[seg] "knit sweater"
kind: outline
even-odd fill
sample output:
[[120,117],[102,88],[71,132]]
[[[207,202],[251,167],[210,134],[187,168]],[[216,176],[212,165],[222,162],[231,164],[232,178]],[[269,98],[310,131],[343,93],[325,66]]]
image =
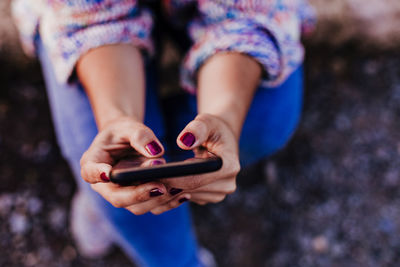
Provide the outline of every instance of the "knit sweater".
[[[199,68],[208,58],[217,53],[230,52],[244,53],[256,59],[265,70],[260,86],[267,88],[274,87],[282,83],[303,62],[304,50],[300,40],[302,32],[309,32],[314,24],[314,11],[305,0],[163,0],[164,12],[171,23],[179,26],[190,37],[192,44],[183,61],[181,71],[181,85],[191,92],[195,92],[196,84],[196,73]],[[33,56],[36,51],[35,42],[39,37],[49,53],[57,78],[61,82],[68,82],[80,57],[91,49],[109,44],[128,43],[142,49],[145,55],[151,56],[155,53],[152,35],[154,12],[146,3],[155,0],[13,0],[13,14],[25,51]],[[189,5],[194,6],[196,11],[191,13],[186,20],[179,19]]]

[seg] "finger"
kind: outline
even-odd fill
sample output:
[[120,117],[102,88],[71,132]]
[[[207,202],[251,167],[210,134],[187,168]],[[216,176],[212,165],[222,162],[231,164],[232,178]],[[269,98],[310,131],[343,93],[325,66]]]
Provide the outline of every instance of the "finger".
[[204,205],[208,203],[218,203],[222,201],[226,198],[226,194],[215,193],[205,192],[197,192],[195,193],[191,193],[191,202],[193,202],[200,205]]
[[153,198],[155,198],[166,194],[167,190],[163,184],[154,182],[151,182],[136,186],[128,186],[124,187],[111,183],[106,184],[102,183],[92,184],[92,188],[101,195],[109,202],[115,207],[120,208],[127,207],[136,204],[148,201]]
[[147,127],[143,125],[138,129],[131,135],[130,142],[131,146],[144,155],[150,157],[155,157],[160,156],[164,153],[164,149],[161,143],[155,135],[152,130],[151,130]]
[[215,182],[220,180],[229,179],[235,179],[240,170],[240,165],[238,161],[234,160],[229,160],[229,158],[219,171],[198,175],[194,175],[182,177],[163,179],[159,181],[163,183],[169,188],[178,188],[187,190],[191,191]]
[[227,194],[231,194],[235,192],[237,187],[236,184],[236,178],[234,177],[228,177],[230,178],[220,179],[222,180],[217,180],[214,182],[200,187],[192,191],[188,191],[191,193],[196,193],[207,192],[212,193]]
[[189,201],[191,198],[191,194],[185,193],[177,197],[163,205],[157,207],[151,210],[151,213],[158,215],[170,210],[178,207],[185,202]]
[[89,183],[110,182],[110,174],[112,167],[111,165],[113,162],[112,158],[109,156],[107,152],[95,148],[95,146],[91,146],[82,156],[80,161],[81,169],[81,175],[84,180]]
[[192,191],[197,189],[208,184],[212,183],[217,180],[227,178],[227,177],[222,176],[222,174],[216,172],[216,173],[205,174],[199,175],[194,175],[182,177],[163,179],[159,181],[163,183],[169,188],[178,188],[187,191]]
[[[238,163],[238,150],[237,143],[234,136],[228,126],[221,120],[217,121],[213,117],[206,114],[200,114],[184,128],[177,138],[177,143],[180,148],[187,150],[192,150],[201,146],[203,146],[209,151],[221,157],[224,165],[228,164],[227,168],[233,167],[237,166],[229,166],[228,162],[233,162]],[[200,150],[195,150],[196,154],[200,153]]]
[[129,121],[124,122],[124,125],[118,125],[118,129],[116,131],[115,142],[128,142],[136,150],[143,155],[147,157],[156,157],[160,156],[164,153],[164,149],[161,143],[155,135],[151,129],[141,123],[129,120]]
[[112,167],[111,165],[105,163],[101,163],[89,162],[81,166],[81,174],[84,180],[87,182],[92,184],[102,182],[102,183],[106,183],[110,182],[110,174]]
[[126,207],[126,209],[136,215],[142,215],[156,208],[164,205],[172,200],[177,197],[179,198],[179,196],[174,197],[168,194],[164,194],[164,195],[157,197],[141,203],[136,204]]
[[212,131],[213,127],[213,121],[205,115],[199,115],[185,127],[177,137],[177,143],[179,147],[183,149],[188,150],[195,148],[203,144],[207,140],[210,135],[210,131]]

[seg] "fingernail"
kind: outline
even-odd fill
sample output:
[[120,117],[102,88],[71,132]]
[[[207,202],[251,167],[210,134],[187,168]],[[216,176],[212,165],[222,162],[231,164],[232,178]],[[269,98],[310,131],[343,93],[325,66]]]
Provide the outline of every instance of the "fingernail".
[[154,141],[150,142],[150,143],[146,145],[146,148],[150,154],[154,156],[160,153],[161,153],[162,150],[158,143],[155,141]]
[[109,176],[108,178],[105,172],[102,172],[100,176],[101,180],[105,182],[109,182],[110,180]]
[[181,198],[179,201],[179,203],[182,203],[188,201],[188,199],[186,198]]
[[164,194],[160,189],[156,188],[154,190],[153,188],[150,192],[150,197],[153,197],[160,196]]
[[180,139],[183,144],[185,144],[185,146],[190,147],[195,143],[195,137],[192,133],[188,132],[184,134]]
[[169,192],[171,195],[176,195],[182,192],[184,190],[176,188],[171,188]]

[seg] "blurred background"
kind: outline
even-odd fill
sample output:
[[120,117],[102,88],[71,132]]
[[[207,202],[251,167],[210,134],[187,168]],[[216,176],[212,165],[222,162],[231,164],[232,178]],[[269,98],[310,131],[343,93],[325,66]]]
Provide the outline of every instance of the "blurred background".
[[[214,253],[220,266],[400,266],[400,63],[400,0],[311,0],[317,10],[319,22],[315,34],[305,41],[307,51],[306,66],[306,88],[303,118],[299,129],[287,147],[275,156],[243,172],[239,178],[239,190],[222,203],[203,207],[193,206],[193,213],[200,242]],[[1,0],[0,5],[0,249],[0,266],[127,266],[132,265],[117,247],[104,259],[86,260],[79,255],[68,231],[69,206],[75,187],[70,171],[60,155],[54,135],[39,64],[34,60],[25,58],[20,50],[16,33],[9,16],[9,0]],[[177,68],[177,52],[168,44],[163,59],[164,69],[174,72]],[[162,86],[166,88],[175,86],[171,80],[164,77]]]

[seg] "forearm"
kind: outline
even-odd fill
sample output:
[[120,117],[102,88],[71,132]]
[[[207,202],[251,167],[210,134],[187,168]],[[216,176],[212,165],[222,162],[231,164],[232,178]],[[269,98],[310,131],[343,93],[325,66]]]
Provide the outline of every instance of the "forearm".
[[224,120],[230,127],[234,133],[237,139],[239,139],[242,127],[260,79],[262,70],[260,65],[253,59],[245,55],[237,53],[228,53],[224,54],[219,54],[214,56],[206,62],[199,71],[198,78],[198,110],[199,114],[205,113],[217,116]]
[[87,94],[92,107],[98,128],[101,129],[109,122],[119,117],[131,117],[139,121],[143,121],[144,116],[145,90],[145,82],[144,65],[140,50],[131,45],[121,44],[116,45],[104,46],[92,50],[82,57],[78,62],[76,70],[79,78]]

